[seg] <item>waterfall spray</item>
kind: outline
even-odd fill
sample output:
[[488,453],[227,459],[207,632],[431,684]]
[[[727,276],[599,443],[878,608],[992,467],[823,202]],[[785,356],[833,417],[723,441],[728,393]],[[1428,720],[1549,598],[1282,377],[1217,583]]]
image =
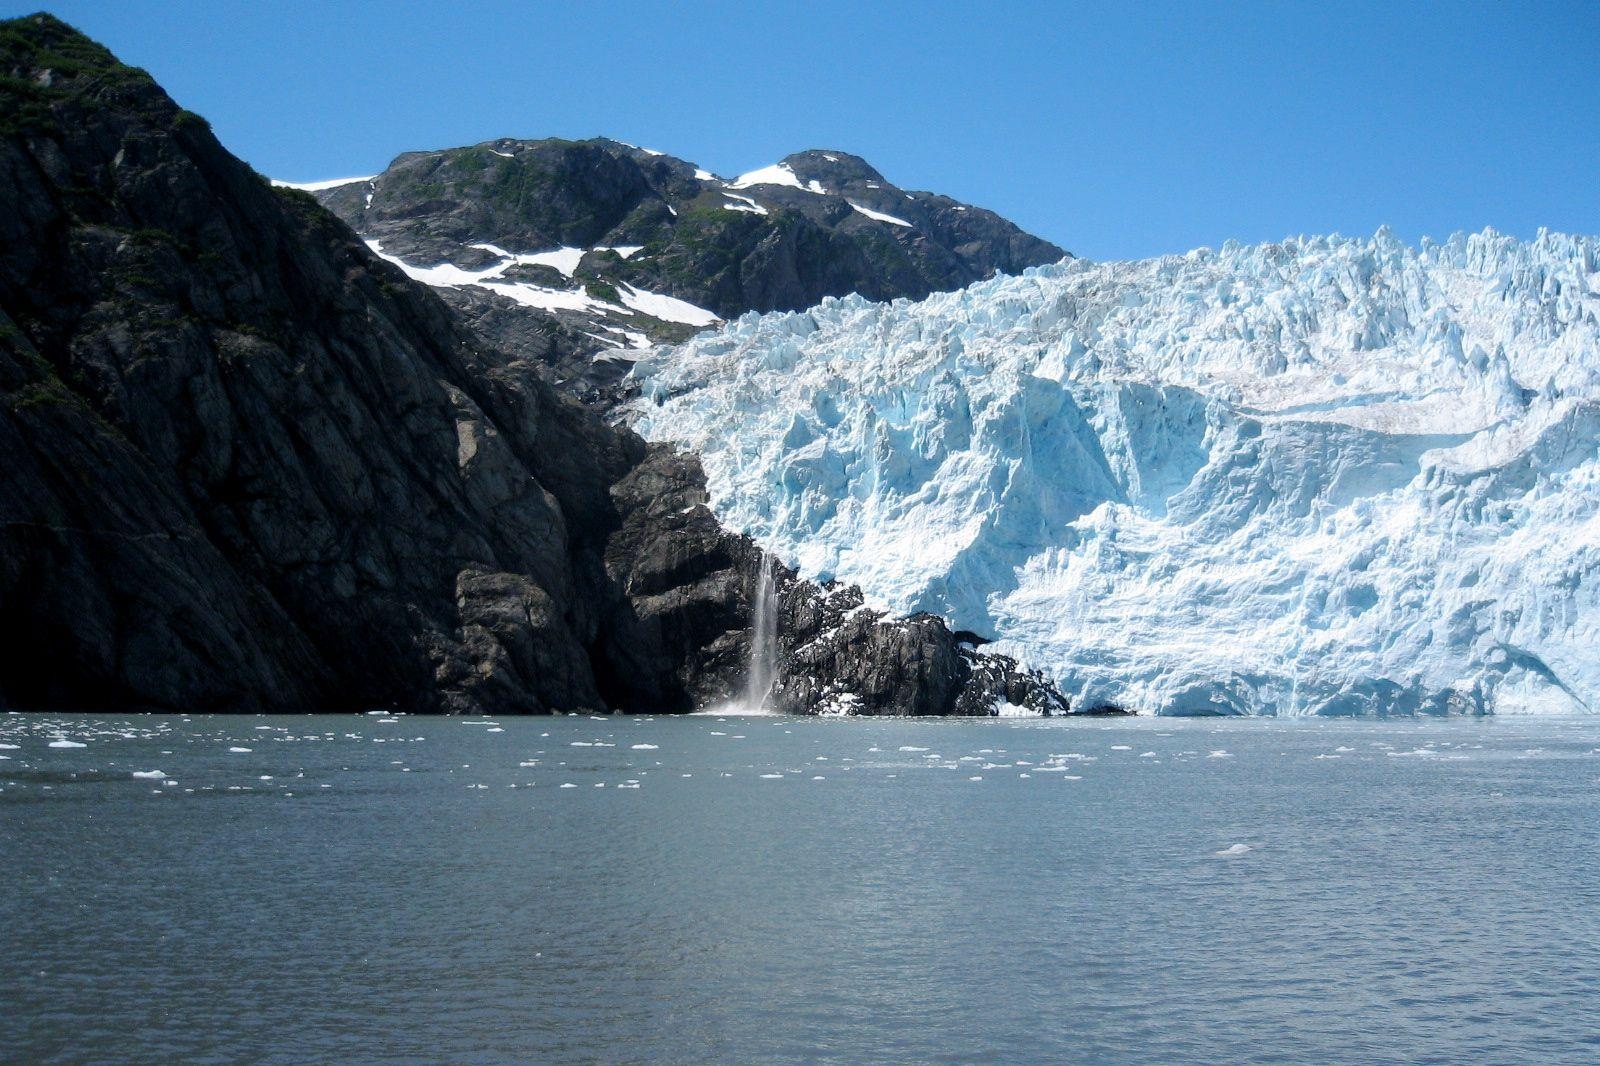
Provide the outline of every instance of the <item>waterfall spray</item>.
[[760,560],[752,620],[745,701],[748,711],[763,710],[773,683],[777,651],[776,645],[778,600],[775,590],[774,563],[772,556],[764,552]]

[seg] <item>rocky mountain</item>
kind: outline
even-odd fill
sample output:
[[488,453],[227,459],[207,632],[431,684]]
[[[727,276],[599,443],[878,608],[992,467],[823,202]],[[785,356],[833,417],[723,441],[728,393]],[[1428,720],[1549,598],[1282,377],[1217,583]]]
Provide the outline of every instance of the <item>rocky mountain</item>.
[[[618,429],[546,385],[527,358],[487,345],[426,288],[372,254],[349,228],[302,191],[275,189],[220,146],[202,118],[178,108],[148,76],[48,15],[0,22],[0,501],[0,703],[22,708],[155,708],[190,711],[292,711],[366,708],[505,713],[592,709],[685,711],[745,687],[763,555],[711,519],[698,465]],[[937,618],[898,620],[853,609],[847,590],[819,588],[786,575],[774,603],[773,697],[791,710],[942,713],[1063,706],[1037,678],[961,644]],[[801,676],[826,661],[826,679]]]
[[1488,231],[1409,247],[1385,230],[1370,238],[1314,237],[1121,263],[1065,262],[908,305],[835,299],[807,312],[746,318],[640,364],[644,393],[633,409],[641,432],[695,449],[708,469],[716,512],[812,577],[858,582],[873,603],[894,610],[935,610],[1044,669],[1082,706],[1105,702],[1160,713],[1587,712],[1600,702],[1600,239],[1547,233],[1526,241]]
[[659,152],[605,139],[583,141],[502,139],[464,148],[404,154],[377,176],[304,186],[355,229],[378,253],[439,290],[442,296],[501,346],[555,367],[555,377],[579,390],[626,370],[627,353],[751,311],[800,310],[828,297],[858,293],[870,299],[914,298],[1063,258],[1064,250],[1024,232],[995,213],[931,193],[902,191],[857,156],[820,149],[793,154],[776,164],[728,180]]

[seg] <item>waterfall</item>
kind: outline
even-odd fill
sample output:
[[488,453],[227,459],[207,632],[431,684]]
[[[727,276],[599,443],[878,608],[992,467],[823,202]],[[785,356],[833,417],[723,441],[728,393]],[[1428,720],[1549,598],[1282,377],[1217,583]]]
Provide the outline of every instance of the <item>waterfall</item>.
[[777,651],[776,645],[778,600],[775,590],[773,557],[763,551],[759,567],[752,620],[745,699],[746,708],[753,712],[763,710],[773,683]]

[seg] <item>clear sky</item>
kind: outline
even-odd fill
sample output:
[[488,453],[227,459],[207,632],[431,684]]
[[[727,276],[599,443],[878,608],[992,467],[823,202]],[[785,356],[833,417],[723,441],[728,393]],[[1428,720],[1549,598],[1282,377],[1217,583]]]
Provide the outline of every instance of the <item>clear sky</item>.
[[[299,181],[376,172],[400,151],[467,144],[500,136],[610,136],[681,156],[728,176],[808,147],[832,147],[861,154],[899,185],[944,193],[992,208],[1083,256],[1124,258],[1305,233],[1367,234],[1386,222],[1408,239],[1488,226],[1529,237],[1540,227],[1600,234],[1600,0],[1448,4],[1441,2],[1073,3],[832,0],[684,2],[485,0],[60,0],[47,8],[153,73],[182,105],[206,115],[224,143],[266,175]],[[24,14],[42,3],[0,0],[0,15]]]

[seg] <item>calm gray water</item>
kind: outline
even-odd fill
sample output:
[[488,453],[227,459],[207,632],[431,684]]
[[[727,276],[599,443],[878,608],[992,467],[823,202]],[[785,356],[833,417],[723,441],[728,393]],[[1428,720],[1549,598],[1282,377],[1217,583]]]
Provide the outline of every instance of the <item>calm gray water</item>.
[[1600,1056],[1600,722],[1589,720],[1386,721],[559,719],[44,717],[0,716],[0,1058],[18,1062],[591,1061],[1595,1062]]

